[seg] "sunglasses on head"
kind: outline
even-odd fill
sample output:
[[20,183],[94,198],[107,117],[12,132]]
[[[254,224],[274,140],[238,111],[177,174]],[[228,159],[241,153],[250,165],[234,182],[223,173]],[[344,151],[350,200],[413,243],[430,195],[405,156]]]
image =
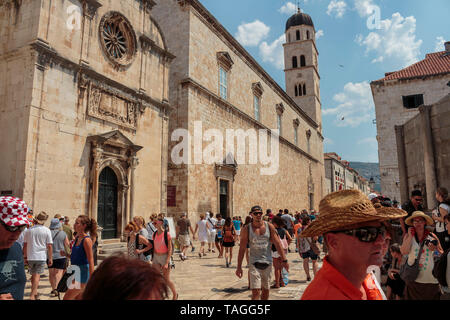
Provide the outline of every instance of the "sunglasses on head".
[[9,232],[13,233],[19,231],[21,232],[26,229],[27,225],[15,226],[10,226],[6,225],[3,221],[0,220],[1,225]]
[[380,227],[363,227],[351,230],[350,230],[335,231],[331,233],[343,233],[357,238],[362,242],[373,242],[377,239],[380,234],[384,237],[386,233],[386,229],[385,225]]

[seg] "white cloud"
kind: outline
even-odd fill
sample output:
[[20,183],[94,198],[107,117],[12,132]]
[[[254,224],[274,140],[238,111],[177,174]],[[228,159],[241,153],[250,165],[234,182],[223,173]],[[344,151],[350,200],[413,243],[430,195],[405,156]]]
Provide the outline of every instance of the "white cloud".
[[284,69],[284,50],[282,45],[286,42],[285,38],[285,34],[284,34],[270,44],[264,41],[259,47],[260,55],[264,62],[269,62],[274,65],[277,69],[282,70]]
[[320,29],[320,30],[317,31],[315,35],[316,40],[317,40],[321,37],[324,36],[324,31]]
[[436,39],[435,46],[435,50],[433,51],[437,52],[440,51],[444,51],[445,49],[445,45],[444,45],[446,41],[445,40],[442,36],[438,36]]
[[388,57],[394,64],[398,64],[402,67],[405,67],[419,61],[420,49],[423,40],[417,40],[415,35],[416,27],[416,19],[412,16],[404,18],[400,13],[393,13],[392,19],[380,20],[380,29],[369,33],[366,37],[359,35],[357,36],[355,41],[362,46],[366,46],[366,54],[373,51],[378,56],[371,62],[373,63],[387,60]]
[[291,2],[287,2],[286,4],[281,7],[278,11],[283,14],[290,15],[292,15],[296,13],[297,11],[297,5]]
[[334,14],[336,18],[342,18],[346,11],[347,5],[345,1],[341,1],[333,0],[329,3],[328,7],[327,14],[331,16],[333,14]]
[[373,0],[355,0],[355,8],[358,13],[360,16],[361,17],[366,17],[372,14],[375,6],[377,6],[371,1]]
[[270,27],[269,27],[259,20],[255,20],[254,22],[241,24],[238,28],[238,32],[235,34],[235,38],[244,46],[258,46],[261,41],[267,37],[270,31]]
[[333,122],[339,127],[356,127],[363,123],[366,123],[371,121],[373,117],[374,107],[370,86],[368,82],[364,81],[365,82],[355,83],[350,82],[345,85],[343,92],[336,94],[332,99],[337,103],[337,107],[326,109],[322,111],[324,116],[331,115],[335,115],[337,119]]

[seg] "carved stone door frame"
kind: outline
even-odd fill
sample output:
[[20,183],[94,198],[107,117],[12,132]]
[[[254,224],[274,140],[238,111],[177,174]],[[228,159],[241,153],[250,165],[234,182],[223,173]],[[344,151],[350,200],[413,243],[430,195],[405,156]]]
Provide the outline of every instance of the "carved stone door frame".
[[233,155],[228,155],[226,159],[224,159],[223,163],[215,163],[215,170],[217,199],[217,207],[216,212],[220,212],[220,181],[223,180],[228,181],[228,212],[230,217],[233,217],[233,185],[237,171],[237,164],[232,156]]
[[[123,240],[123,229],[128,221],[132,219],[133,215],[135,182],[134,172],[139,162],[136,156],[137,152],[143,148],[134,144],[123,134],[118,129],[104,134],[99,135],[89,136],[87,140],[91,147],[89,182],[89,217],[97,220],[99,180],[99,175],[105,167],[109,167],[113,170],[117,177],[118,182],[117,209],[117,223],[118,237]],[[98,238],[101,239],[101,231]]]

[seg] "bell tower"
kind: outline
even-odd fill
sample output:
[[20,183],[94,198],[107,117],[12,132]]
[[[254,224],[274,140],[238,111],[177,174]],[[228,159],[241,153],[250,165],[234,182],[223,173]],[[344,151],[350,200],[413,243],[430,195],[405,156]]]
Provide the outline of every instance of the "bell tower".
[[318,52],[315,41],[315,30],[313,22],[310,16],[304,13],[298,8],[297,13],[292,16],[287,20],[285,33],[287,42],[283,44],[284,50],[285,74],[286,92],[319,126],[319,130],[322,131],[321,118],[320,83],[320,79],[318,67]]

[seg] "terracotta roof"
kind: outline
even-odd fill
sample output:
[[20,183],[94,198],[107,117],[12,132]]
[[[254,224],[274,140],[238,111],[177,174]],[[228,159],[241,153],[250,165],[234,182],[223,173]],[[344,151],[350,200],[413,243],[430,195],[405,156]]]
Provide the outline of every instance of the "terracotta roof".
[[386,73],[384,78],[372,82],[379,82],[389,80],[395,80],[406,79],[419,78],[429,76],[445,74],[450,73],[450,54],[445,51],[430,53],[426,55],[425,59],[418,62],[401,70],[393,72]]

